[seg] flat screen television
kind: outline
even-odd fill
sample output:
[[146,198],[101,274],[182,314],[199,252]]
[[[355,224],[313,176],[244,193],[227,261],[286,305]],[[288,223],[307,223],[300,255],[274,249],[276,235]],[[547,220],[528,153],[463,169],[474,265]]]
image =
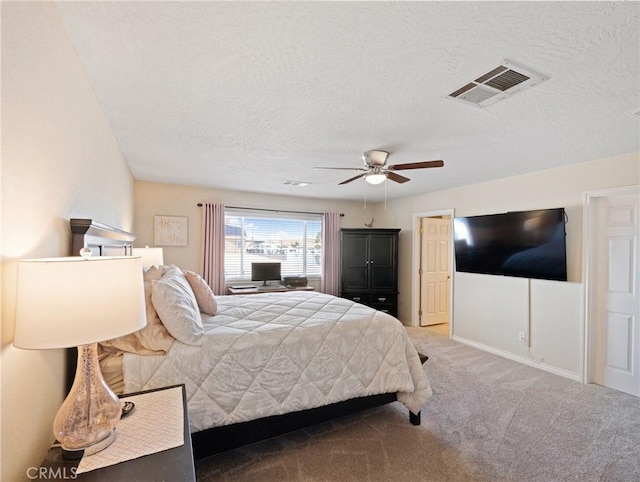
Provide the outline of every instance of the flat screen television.
[[567,281],[565,227],[565,208],[548,209],[454,218],[455,255],[456,271],[530,278]]
[[281,281],[281,263],[277,262],[253,262],[251,266],[251,277],[252,281],[262,281],[264,286],[266,286],[268,281]]

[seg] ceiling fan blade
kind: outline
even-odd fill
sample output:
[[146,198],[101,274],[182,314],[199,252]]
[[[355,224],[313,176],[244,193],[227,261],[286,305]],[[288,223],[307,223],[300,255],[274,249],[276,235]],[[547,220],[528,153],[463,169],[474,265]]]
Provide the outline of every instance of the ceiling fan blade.
[[313,167],[313,169],[332,170],[350,170],[363,171],[367,171],[367,169],[361,168],[352,168],[332,167]]
[[409,178],[400,175],[390,171],[387,171],[386,174],[387,178],[393,181],[400,183],[404,183],[410,180]]
[[346,184],[363,177],[364,175],[365,177],[365,173],[361,174],[360,174],[352,178],[346,180],[338,184],[341,185]]
[[388,169],[393,170],[399,170],[420,169],[425,168],[444,167],[444,161],[440,160],[433,160],[431,161],[426,161],[413,163],[399,164],[389,166]]

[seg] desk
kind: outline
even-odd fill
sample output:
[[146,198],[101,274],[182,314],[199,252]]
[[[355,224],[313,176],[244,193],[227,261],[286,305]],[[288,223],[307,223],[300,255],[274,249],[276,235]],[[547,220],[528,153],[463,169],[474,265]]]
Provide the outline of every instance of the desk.
[[[182,392],[183,428],[184,444],[180,446],[127,461],[82,473],[75,474],[81,460],[67,460],[62,458],[61,449],[58,445],[50,448],[39,470],[39,479],[54,480],[72,480],[93,482],[136,481],[142,482],[156,480],[195,482],[195,471],[187,411],[184,385],[179,385]],[[134,395],[147,394],[176,387],[175,386],[120,396],[124,398]],[[136,407],[129,417],[133,417],[138,407]]]
[[297,287],[288,287],[284,286],[281,288],[277,288],[265,290],[260,290],[258,287],[254,288],[235,288],[227,287],[225,292],[229,295],[241,295],[254,294],[265,293],[278,292],[301,291],[314,291],[314,288],[309,286]]

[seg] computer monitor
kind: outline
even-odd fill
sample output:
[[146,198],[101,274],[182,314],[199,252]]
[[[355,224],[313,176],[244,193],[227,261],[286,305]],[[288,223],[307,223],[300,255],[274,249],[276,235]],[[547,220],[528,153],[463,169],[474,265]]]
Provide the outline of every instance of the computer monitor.
[[263,285],[266,286],[268,281],[281,281],[281,263],[277,262],[254,262],[251,266],[251,277],[252,281],[263,281]]

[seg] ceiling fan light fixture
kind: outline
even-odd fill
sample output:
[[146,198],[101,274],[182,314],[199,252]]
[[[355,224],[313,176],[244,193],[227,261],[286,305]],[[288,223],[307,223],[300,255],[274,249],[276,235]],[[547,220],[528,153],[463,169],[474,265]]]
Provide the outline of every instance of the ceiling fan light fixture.
[[375,185],[377,185],[383,183],[386,179],[386,174],[382,173],[374,173],[372,174],[368,174],[364,176],[365,181],[370,184]]

